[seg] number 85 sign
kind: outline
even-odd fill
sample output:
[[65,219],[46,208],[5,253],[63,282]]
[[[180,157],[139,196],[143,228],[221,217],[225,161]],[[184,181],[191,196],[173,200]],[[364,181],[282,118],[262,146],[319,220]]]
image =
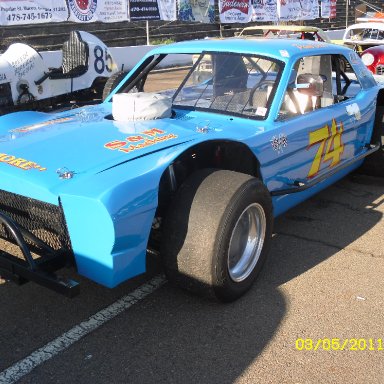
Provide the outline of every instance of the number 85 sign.
[[97,74],[101,74],[106,70],[110,74],[113,70],[114,63],[112,57],[109,52],[107,48],[104,49],[98,45],[96,45],[93,52],[94,54],[94,68]]

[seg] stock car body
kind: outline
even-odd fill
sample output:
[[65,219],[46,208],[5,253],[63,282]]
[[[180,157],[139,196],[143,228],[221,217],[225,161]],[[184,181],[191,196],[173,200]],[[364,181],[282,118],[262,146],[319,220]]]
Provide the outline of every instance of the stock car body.
[[384,74],[384,24],[383,19],[371,19],[371,21],[366,21],[351,25],[346,30],[343,37],[343,44],[348,47],[356,51],[361,57],[364,63],[367,67],[374,75],[378,75],[380,76]]
[[345,30],[343,38],[343,44],[348,47],[355,50],[356,52],[361,53],[365,50],[369,48],[375,46],[384,44],[384,21],[370,21],[368,22],[361,22],[350,26]]
[[111,75],[117,72],[117,68],[113,58],[107,46],[97,37],[87,32],[81,31],[71,31],[68,40],[64,42],[62,50],[62,64],[55,67],[50,67],[51,61],[47,52],[38,52],[32,47],[23,43],[12,43],[5,52],[0,55],[0,114],[22,109],[41,108],[54,105],[59,102],[85,99],[100,98],[106,81]]
[[374,75],[383,76],[384,74],[384,45],[377,45],[366,49],[361,53],[361,58],[364,63],[367,67]]
[[[0,208],[1,236],[5,239],[0,256],[0,274],[16,281],[32,280],[70,296],[77,293],[78,285],[60,278],[53,271],[67,264],[72,264],[80,274],[109,288],[146,271],[147,257],[161,255],[168,279],[186,289],[224,301],[233,301],[251,287],[266,257],[271,240],[273,219],[363,165],[365,159],[373,158],[379,170],[383,168],[382,119],[384,103],[383,91],[356,53],[345,47],[315,41],[230,39],[182,42],[154,49],[135,66],[103,103],[57,113],[19,112],[0,117]],[[210,77],[205,67],[203,79],[194,75],[202,59],[209,56],[212,64]],[[354,73],[344,73],[339,63],[347,59]],[[14,243],[21,249],[21,256],[15,258]],[[196,54],[200,57],[192,66],[192,59]]]

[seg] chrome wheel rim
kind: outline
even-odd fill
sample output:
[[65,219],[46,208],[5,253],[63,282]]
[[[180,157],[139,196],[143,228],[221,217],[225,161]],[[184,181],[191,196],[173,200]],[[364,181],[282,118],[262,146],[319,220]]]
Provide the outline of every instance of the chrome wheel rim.
[[231,279],[236,282],[244,281],[251,273],[254,269],[260,257],[264,243],[266,228],[266,219],[264,210],[261,205],[257,203],[253,203],[246,208],[239,217],[233,229],[230,240],[228,252],[228,271]]

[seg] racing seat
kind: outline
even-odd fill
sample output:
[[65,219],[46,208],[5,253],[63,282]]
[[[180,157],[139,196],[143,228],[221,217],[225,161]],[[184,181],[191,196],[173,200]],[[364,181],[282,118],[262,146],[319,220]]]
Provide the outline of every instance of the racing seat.
[[242,92],[247,90],[248,72],[241,56],[239,55],[222,55],[219,57],[214,57],[214,61],[213,66],[214,70],[213,85],[213,89],[214,97],[221,96],[232,93]]
[[71,31],[70,33],[69,40],[64,42],[62,50],[62,66],[59,68],[50,68],[48,73],[43,74],[45,75],[34,83],[39,86],[45,79],[55,79],[75,78],[85,74],[88,68],[89,48],[87,43],[83,41],[79,31]]

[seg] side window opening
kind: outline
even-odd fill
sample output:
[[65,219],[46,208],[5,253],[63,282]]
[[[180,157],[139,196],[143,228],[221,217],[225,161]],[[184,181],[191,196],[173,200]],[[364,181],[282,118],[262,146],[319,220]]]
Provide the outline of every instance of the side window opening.
[[313,56],[303,57],[295,63],[292,73],[291,81],[286,91],[280,111],[279,118],[287,118],[298,115],[308,113],[315,110],[326,107],[334,104],[334,99],[332,91],[332,64],[330,55]]
[[[341,102],[347,100],[356,96],[360,92],[362,88],[353,69],[352,65],[351,65],[346,57],[339,55],[332,55],[332,62],[333,84],[332,90],[335,102]],[[348,69],[348,72],[345,70]]]
[[153,92],[171,96],[173,96],[185,77],[189,72],[192,66],[192,55],[187,54],[177,56],[179,57],[175,61],[172,55],[157,55],[149,57],[137,70],[127,83],[117,92],[122,93]]
[[[279,114],[279,119],[283,119],[311,112],[318,109],[327,107],[347,100],[356,96],[362,89],[352,68],[346,57],[339,55],[320,55],[303,57],[295,63],[292,73],[292,77],[289,85],[286,91]],[[346,73],[345,68],[351,68],[350,72]]]

